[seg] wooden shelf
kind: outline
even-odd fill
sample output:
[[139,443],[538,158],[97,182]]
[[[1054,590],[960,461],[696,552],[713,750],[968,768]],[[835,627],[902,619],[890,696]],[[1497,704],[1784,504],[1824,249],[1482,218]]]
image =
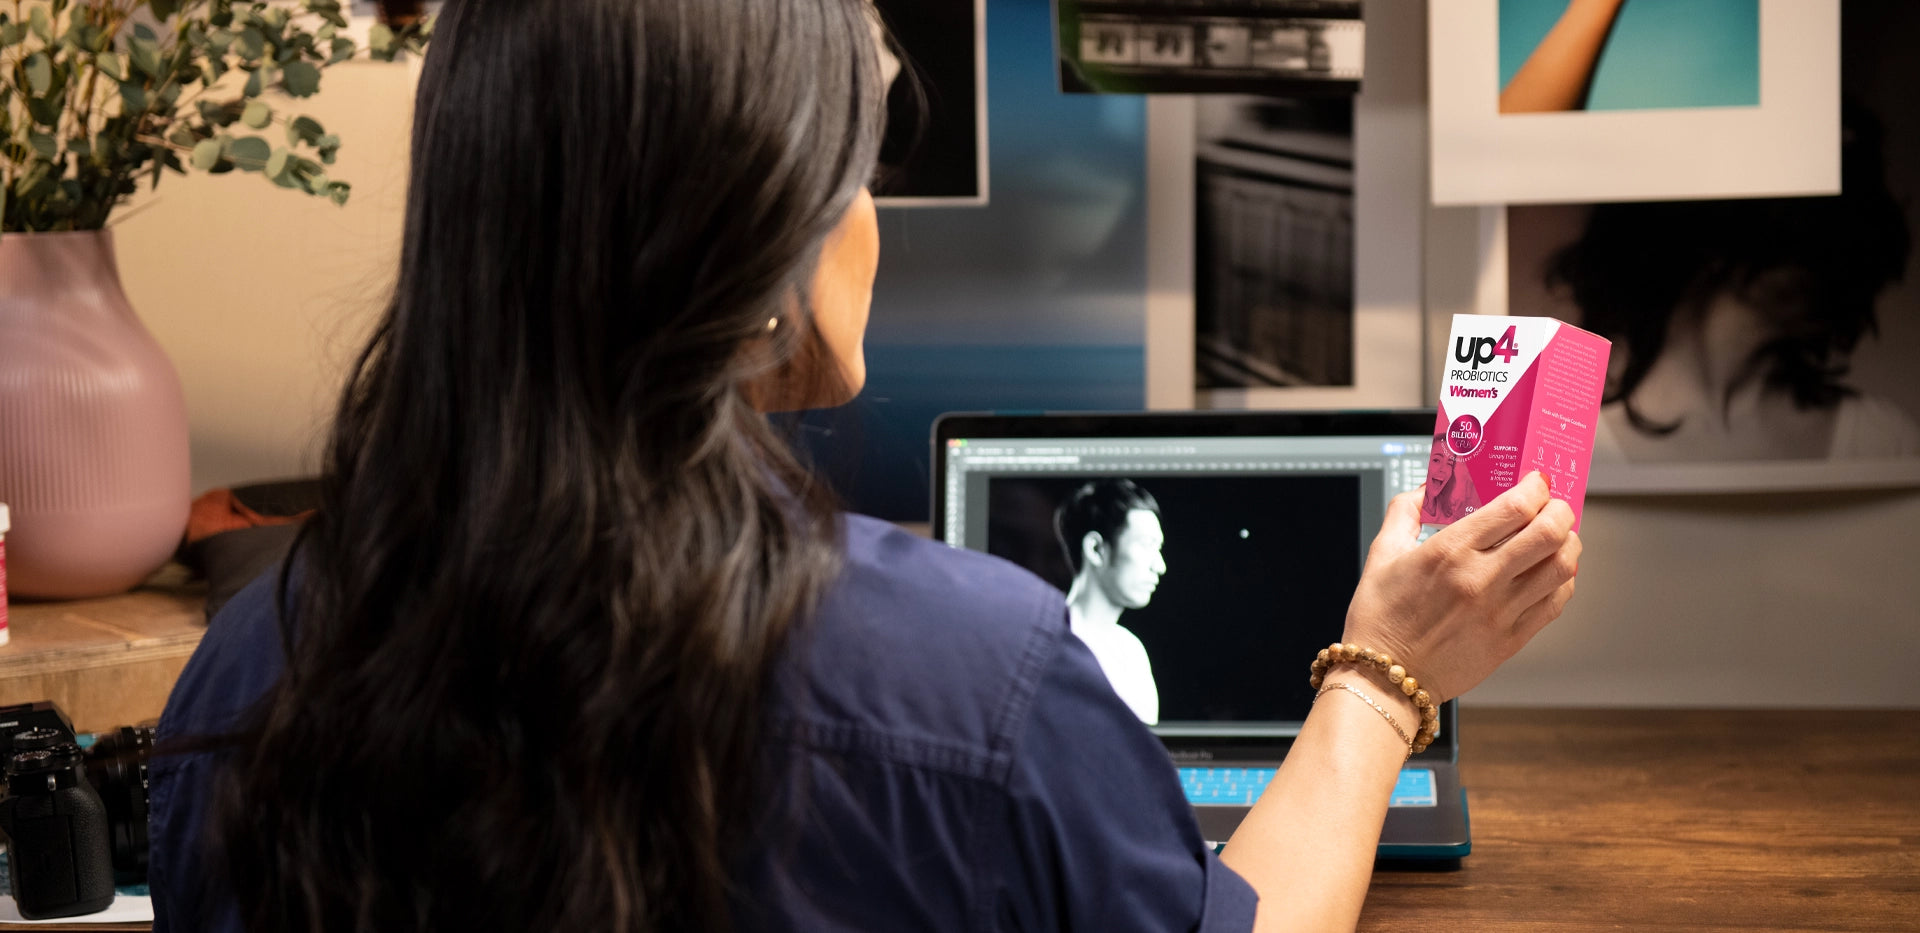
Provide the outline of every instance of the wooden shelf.
[[10,642],[0,648],[0,705],[50,699],[68,715],[79,732],[98,731],[157,719],[175,680],[205,632],[204,586],[189,580],[185,567],[170,565],[133,592],[105,598],[52,602],[21,602],[10,605]]

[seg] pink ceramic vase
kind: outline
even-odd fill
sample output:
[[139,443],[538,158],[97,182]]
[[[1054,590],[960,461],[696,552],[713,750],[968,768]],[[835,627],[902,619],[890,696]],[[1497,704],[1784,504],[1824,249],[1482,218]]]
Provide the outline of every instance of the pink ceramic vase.
[[17,597],[72,598],[118,593],[131,588],[168,560],[183,536],[190,503],[189,439],[183,392],[170,361],[130,307],[122,290],[110,232],[0,234],[0,500],[11,507],[13,527],[8,536],[9,588]]

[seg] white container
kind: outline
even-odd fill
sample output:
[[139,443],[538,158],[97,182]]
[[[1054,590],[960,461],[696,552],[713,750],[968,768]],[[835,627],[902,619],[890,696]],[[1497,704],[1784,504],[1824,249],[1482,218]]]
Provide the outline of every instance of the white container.
[[5,537],[10,528],[10,514],[8,506],[4,503],[0,503],[0,646],[8,643],[10,636],[8,614]]

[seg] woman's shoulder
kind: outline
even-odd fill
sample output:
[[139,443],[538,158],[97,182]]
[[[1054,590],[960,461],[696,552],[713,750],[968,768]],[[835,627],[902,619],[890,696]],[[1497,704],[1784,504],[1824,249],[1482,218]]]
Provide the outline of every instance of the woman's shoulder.
[[845,565],[840,579],[827,599],[823,611],[851,613],[852,618],[833,620],[839,624],[854,623],[860,628],[903,633],[919,639],[974,641],[985,643],[1023,642],[1038,628],[1057,635],[1067,633],[1065,594],[1025,569],[1000,558],[948,545],[866,516],[847,515],[844,524]]
[[281,565],[276,563],[236,594],[210,619],[207,632],[174,685],[159,726],[160,738],[219,735],[233,728],[242,714],[277,681],[285,664],[281,633]]
[[1006,732],[1017,725],[1069,632],[1063,593],[1012,563],[921,537],[878,520],[849,515],[844,524],[845,555],[842,575],[795,637],[792,672],[803,680],[802,701],[785,712],[817,742],[821,735],[862,736],[896,751],[913,745],[956,767],[986,772],[1008,742]]

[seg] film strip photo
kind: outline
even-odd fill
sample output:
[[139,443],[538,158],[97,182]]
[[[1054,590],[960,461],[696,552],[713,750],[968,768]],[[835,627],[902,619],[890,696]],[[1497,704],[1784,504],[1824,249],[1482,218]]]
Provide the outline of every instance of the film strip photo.
[[1067,93],[1180,94],[1222,93],[1280,95],[1318,94],[1351,95],[1360,89],[1364,62],[1364,27],[1360,0],[1054,0],[1061,89]]

